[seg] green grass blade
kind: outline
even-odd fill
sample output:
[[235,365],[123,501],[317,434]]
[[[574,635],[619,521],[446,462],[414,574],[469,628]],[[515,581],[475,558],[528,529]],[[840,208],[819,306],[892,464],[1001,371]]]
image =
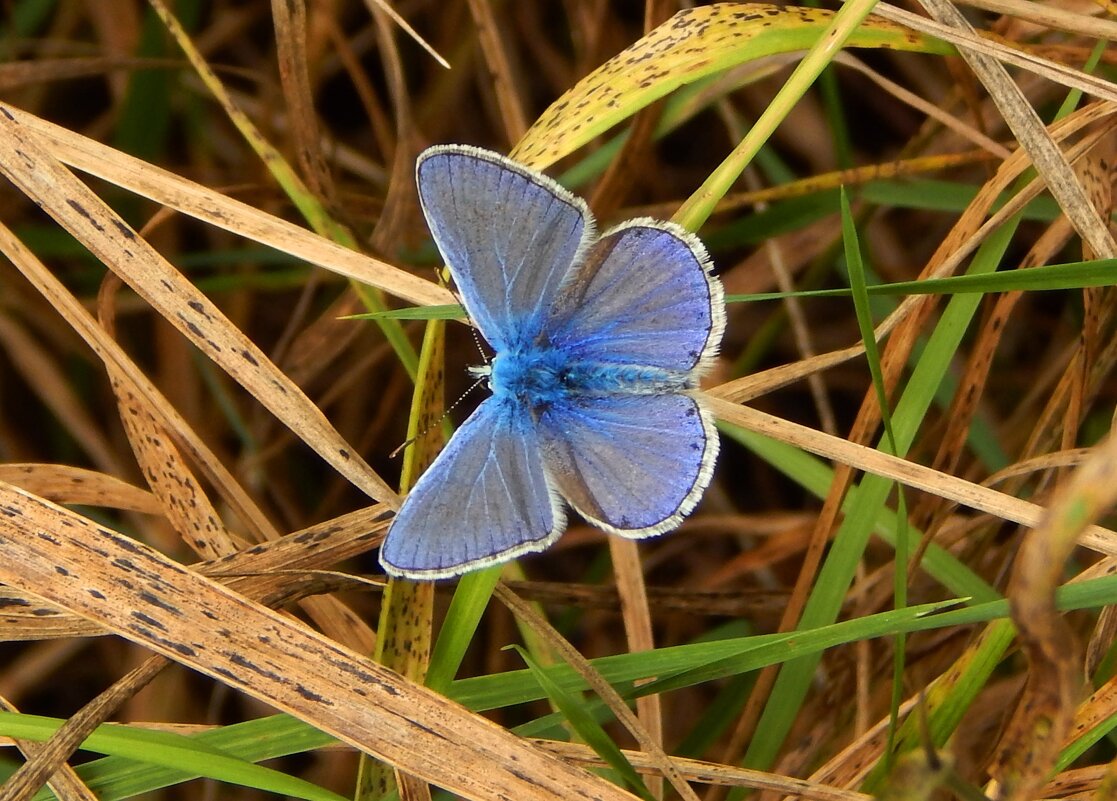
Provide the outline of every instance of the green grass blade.
[[427,676],[427,686],[439,692],[446,693],[470,644],[502,572],[503,565],[497,565],[465,574],[459,582],[435,643]]
[[[888,452],[894,454],[898,453],[897,441],[892,424],[890,406],[874,331],[875,327],[867,291],[866,271],[847,193],[843,188],[841,195],[841,213],[845,256],[857,321],[881,416]],[[897,498],[896,522],[900,525],[895,542],[894,596],[896,609],[907,605],[907,572],[908,550],[907,513],[904,487],[894,481]],[[893,674],[888,743],[885,752],[885,761],[891,764],[899,710],[902,700],[905,645],[906,641],[903,632],[895,636],[893,652]]]
[[541,669],[524,649],[518,646],[513,646],[523,659],[544,692],[582,740],[624,779],[626,783],[646,801],[655,801],[655,797],[650,792],[637,772],[618,747],[588,711],[580,699],[567,692]]
[[[85,749],[124,756],[135,761],[173,770],[180,775],[202,777],[313,801],[343,801],[343,797],[311,783],[233,756],[203,741],[170,732],[115,725],[101,725],[89,736],[83,745]],[[9,736],[42,742],[49,738],[62,723],[56,719],[0,711],[0,728]]]
[[673,219],[688,230],[697,231],[713,212],[716,205],[726,194],[761,148],[847,41],[852,36],[876,5],[876,0],[848,0],[839,9],[831,21],[812,44],[806,55],[735,149],[680,208]]
[[[811,628],[827,625],[836,619],[862,553],[883,509],[892,486],[891,481],[870,475],[863,479],[855,503],[843,521],[802,615],[800,627]],[[902,453],[910,446],[978,306],[979,298],[969,295],[956,295],[948,303],[912,376],[898,403],[893,417],[897,447]],[[781,747],[804,700],[819,658],[814,656],[783,665],[744,760],[745,767],[765,769],[771,765]],[[981,247],[970,265],[970,273],[987,273],[996,270],[1016,227],[1007,224],[996,231]]]

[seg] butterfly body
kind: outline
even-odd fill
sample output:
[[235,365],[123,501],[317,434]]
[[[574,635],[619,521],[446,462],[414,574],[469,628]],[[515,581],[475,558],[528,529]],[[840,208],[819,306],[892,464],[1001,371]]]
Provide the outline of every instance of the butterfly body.
[[692,391],[715,355],[724,325],[721,289],[699,240],[677,226],[649,219],[631,220],[596,238],[593,219],[585,204],[550,179],[497,154],[465,146],[441,146],[421,153],[416,170],[423,211],[460,292],[464,308],[495,352],[491,364],[471,371],[487,378],[492,393],[465,422],[408,495],[381,549],[381,562],[390,574],[421,579],[443,578],[548,547],[564,530],[566,502],[599,528],[625,537],[646,537],[674,529],[694,507],[710,479],[718,451],[717,428]]
[[488,370],[489,384],[494,397],[510,396],[530,409],[538,411],[570,399],[618,394],[657,394],[670,391],[681,391],[694,385],[691,375],[650,367],[571,360],[562,349],[545,346],[534,346],[528,348],[498,352]]

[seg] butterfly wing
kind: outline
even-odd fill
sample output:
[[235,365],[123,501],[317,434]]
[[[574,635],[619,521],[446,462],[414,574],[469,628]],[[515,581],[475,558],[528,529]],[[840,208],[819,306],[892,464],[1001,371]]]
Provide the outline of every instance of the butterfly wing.
[[424,580],[454,576],[475,568],[545,549],[560,535],[565,526],[565,514],[560,500],[550,489],[544,470],[536,426],[525,409],[496,398],[487,398],[465,422],[407,496],[388,533],[379,555],[382,566],[392,575]]
[[546,328],[550,341],[574,358],[593,363],[640,365],[685,374],[705,369],[715,355],[724,329],[724,303],[720,281],[710,274],[711,263],[699,239],[675,224],[637,218],[612,229],[593,245],[563,287]]
[[674,529],[695,506],[709,482],[720,445],[712,418],[691,395],[679,393],[658,395],[619,395],[575,398],[549,407],[539,415],[539,431],[547,472],[557,488],[586,519],[609,532],[629,537],[645,537]]
[[452,273],[467,311],[491,346],[499,350],[534,340],[572,263],[579,258],[593,235],[593,220],[584,203],[546,176],[530,171],[503,156],[476,148],[455,145],[429,148],[420,155],[416,168],[420,200],[431,232]]

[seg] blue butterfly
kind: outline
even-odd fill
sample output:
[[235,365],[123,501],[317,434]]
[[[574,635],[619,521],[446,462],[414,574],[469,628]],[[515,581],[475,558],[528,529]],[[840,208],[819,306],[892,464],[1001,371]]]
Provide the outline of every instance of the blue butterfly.
[[673,530],[695,506],[710,480],[720,443],[712,418],[690,391],[716,354],[724,328],[723,293],[701,241],[675,224],[644,218],[624,222],[598,238],[587,204],[547,177],[499,155],[472,146],[432,146],[421,154],[415,167],[421,204],[433,237],[453,276],[466,312],[496,353],[490,365],[472,371],[487,378],[492,393],[463,424],[405,499],[381,549],[379,560],[389,574],[416,579],[441,579],[549,547],[566,528],[565,500],[587,520],[608,532],[635,539]]

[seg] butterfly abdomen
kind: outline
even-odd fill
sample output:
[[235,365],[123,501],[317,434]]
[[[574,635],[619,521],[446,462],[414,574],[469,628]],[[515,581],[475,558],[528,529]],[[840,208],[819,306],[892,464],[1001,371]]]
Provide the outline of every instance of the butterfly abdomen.
[[639,365],[614,364],[573,360],[557,349],[531,347],[522,349],[511,349],[497,354],[491,366],[490,383],[494,395],[512,397],[532,408],[546,407],[562,401],[570,396],[621,395],[650,395],[681,391],[692,387],[694,383],[690,374]]

